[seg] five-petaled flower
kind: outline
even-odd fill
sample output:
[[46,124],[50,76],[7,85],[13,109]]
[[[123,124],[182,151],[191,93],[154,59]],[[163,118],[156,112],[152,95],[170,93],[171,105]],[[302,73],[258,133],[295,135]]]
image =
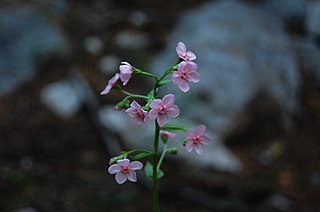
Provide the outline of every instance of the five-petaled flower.
[[162,100],[160,99],[156,99],[151,102],[150,107],[151,109],[149,113],[149,119],[152,121],[156,119],[157,119],[157,123],[162,127],[167,121],[168,120],[168,116],[176,118],[180,113],[180,110],[178,106],[174,104],[175,100],[175,96],[172,94],[167,94],[169,95],[165,95]]
[[111,165],[108,169],[108,172],[111,174],[116,174],[115,177],[115,179],[118,184],[122,184],[128,180],[133,182],[137,182],[137,178],[136,175],[135,170],[140,170],[143,168],[143,164],[142,163],[138,161],[132,161],[131,163],[129,159],[121,159],[123,160],[118,160],[116,164]]
[[132,73],[133,67],[130,63],[126,62],[121,62],[121,65],[119,66],[120,74],[120,78],[123,83],[124,87],[127,84],[132,76]]
[[172,82],[175,84],[177,84],[181,91],[186,92],[190,89],[189,82],[193,82],[195,83],[199,81],[200,79],[200,75],[197,71],[198,67],[196,63],[190,62],[186,62],[184,61],[179,64],[178,70],[173,72],[172,77]]
[[200,125],[196,127],[188,130],[186,133],[186,141],[187,139],[186,149],[189,153],[190,152],[194,149],[195,149],[196,153],[200,155],[204,153],[204,150],[203,145],[206,145],[211,143],[212,141],[212,139],[204,134],[206,130],[206,126],[204,125]]
[[176,48],[176,51],[179,57],[184,60],[187,61],[195,60],[196,59],[196,55],[193,52],[189,51],[186,50],[186,46],[183,42],[179,42]]
[[130,104],[130,108],[129,108],[125,111],[131,118],[132,116],[132,122],[135,124],[142,124],[146,125],[146,123],[148,116],[148,112],[144,110],[143,109],[140,105],[141,104],[137,103],[135,100]]
[[113,87],[114,87],[119,79],[119,75],[117,72],[108,82],[108,83],[104,89],[101,93],[101,95],[104,95],[109,93],[112,88]]

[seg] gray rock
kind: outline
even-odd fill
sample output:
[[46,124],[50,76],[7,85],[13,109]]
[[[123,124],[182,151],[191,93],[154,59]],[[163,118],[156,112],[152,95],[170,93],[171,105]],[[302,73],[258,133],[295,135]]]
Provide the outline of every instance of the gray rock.
[[55,113],[61,117],[66,118],[72,117],[80,108],[82,104],[82,98],[71,83],[71,82],[67,81],[59,81],[49,85],[42,90],[40,95],[40,99],[42,103],[52,110]]
[[32,7],[24,7],[20,8],[14,8],[0,9],[0,96],[8,92],[13,88],[15,88],[19,83],[24,82],[32,78],[36,68],[36,65],[52,54],[63,55],[67,54],[67,47],[65,39],[59,29],[44,16],[41,12],[31,8]]
[[288,21],[291,19],[299,18],[303,18],[305,16],[306,4],[307,4],[306,0],[280,0],[282,1],[276,0],[267,0],[264,5],[270,14],[274,14]]
[[[167,48],[156,58],[152,68],[159,75],[168,67],[174,63],[177,57],[174,49],[179,41],[185,42],[188,49],[197,54],[197,61],[202,80],[196,84],[192,84],[189,92],[184,94],[174,85],[169,86],[165,93],[173,93],[177,95],[177,101],[181,108],[181,115],[200,123],[206,124],[210,133],[219,140],[223,139],[238,123],[237,119],[249,103],[262,92],[272,98],[283,111],[279,116],[283,116],[285,125],[289,114],[294,112],[297,108],[297,94],[299,90],[299,76],[291,46],[290,40],[282,28],[281,23],[277,17],[269,14],[266,10],[248,6],[236,1],[211,2],[184,15],[176,26]],[[207,155],[209,163],[213,164],[220,158],[215,155],[213,146],[209,146]],[[233,163],[238,164],[237,159]]]
[[117,46],[124,49],[128,49],[133,50],[146,48],[148,44],[148,40],[145,34],[143,34],[140,32],[133,31],[131,30],[126,30],[128,31],[123,31],[118,34],[115,39],[115,42]]
[[[222,137],[234,122],[236,118],[245,108],[248,103],[262,91],[272,97],[282,108],[286,112],[294,112],[297,106],[297,94],[299,87],[299,76],[294,58],[290,48],[290,41],[284,32],[277,18],[271,16],[263,10],[254,7],[250,7],[237,2],[227,2],[209,3],[198,9],[190,12],[182,18],[172,36],[167,49],[156,58],[151,70],[158,70],[157,74],[175,61],[176,54],[174,48],[179,41],[184,41],[189,49],[196,52],[201,80],[198,84],[191,84],[190,92],[182,94],[176,86],[172,86],[166,91],[176,93],[182,104],[188,109],[183,109],[182,113],[192,119],[200,120],[209,125],[218,137]],[[206,96],[205,100],[199,98],[200,95]]]
[[304,40],[298,40],[292,44],[295,48],[298,61],[303,70],[304,71],[309,75],[314,77],[315,82],[320,82],[320,51],[319,47],[312,43]]
[[308,31],[312,33],[315,33],[320,34],[320,2],[318,1],[309,1],[307,5],[306,14],[306,26]]

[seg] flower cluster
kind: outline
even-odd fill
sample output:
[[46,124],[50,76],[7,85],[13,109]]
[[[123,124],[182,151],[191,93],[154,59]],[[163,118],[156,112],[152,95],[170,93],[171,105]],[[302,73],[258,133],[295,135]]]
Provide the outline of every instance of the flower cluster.
[[[179,42],[176,49],[179,59],[174,65],[164,72],[164,74],[159,78],[151,73],[140,70],[136,68],[127,62],[121,62],[119,69],[120,72],[115,74],[109,81],[101,94],[108,94],[113,88],[127,95],[115,108],[119,111],[125,108],[125,111],[131,119],[133,124],[142,125],[146,125],[150,122],[155,122],[156,127],[155,140],[155,145],[158,145],[158,137],[161,137],[163,144],[163,152],[158,162],[157,157],[157,147],[154,151],[142,150],[132,150],[115,157],[110,160],[110,166],[108,170],[109,174],[115,174],[116,183],[122,184],[128,180],[134,182],[138,181],[137,180],[135,171],[143,168],[143,164],[136,160],[147,157],[153,157],[153,165],[158,168],[152,168],[147,164],[145,168],[146,175],[154,180],[162,176],[160,166],[164,156],[167,154],[176,154],[177,148],[167,148],[167,140],[177,136],[178,131],[185,131],[184,145],[188,153],[194,149],[197,154],[202,155],[204,152],[204,146],[212,142],[212,139],[205,134],[206,129],[205,125],[200,125],[193,128],[178,125],[168,124],[170,118],[175,118],[179,116],[180,112],[180,108],[175,103],[176,98],[174,94],[168,94],[159,99],[157,92],[160,87],[171,82],[176,85],[181,91],[186,92],[190,90],[190,82],[195,83],[199,82],[200,76],[198,69],[198,65],[194,62],[196,55],[192,52],[187,50],[186,46],[183,42]],[[122,83],[122,86],[126,86],[130,80],[135,75],[143,75],[155,79],[155,87],[146,95],[133,94],[126,91],[118,84],[119,79]],[[134,99],[142,99],[146,102],[142,105],[140,101]],[[171,74],[171,80],[164,79]],[[130,157],[133,161],[132,162],[126,157]],[[157,178],[152,177],[157,174]]]

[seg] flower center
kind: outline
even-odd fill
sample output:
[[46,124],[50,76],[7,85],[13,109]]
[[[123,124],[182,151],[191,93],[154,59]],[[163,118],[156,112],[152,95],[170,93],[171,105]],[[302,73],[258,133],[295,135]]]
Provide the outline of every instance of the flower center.
[[192,140],[195,144],[199,144],[201,141],[201,140],[200,136],[194,136]]
[[187,79],[187,71],[186,70],[182,70],[180,73],[180,77],[185,80]]
[[129,169],[128,166],[123,166],[121,169],[122,172],[126,174],[129,173]]
[[167,108],[164,104],[163,106],[160,106],[159,109],[159,113],[161,114],[165,114],[167,112]]
[[136,113],[138,117],[143,119],[144,118],[144,114],[140,108],[136,110]]

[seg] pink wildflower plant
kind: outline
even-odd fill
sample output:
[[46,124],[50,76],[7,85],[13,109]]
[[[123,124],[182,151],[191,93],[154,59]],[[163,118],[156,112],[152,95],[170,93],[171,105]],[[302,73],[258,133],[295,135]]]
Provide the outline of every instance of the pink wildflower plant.
[[146,125],[148,117],[148,112],[143,109],[140,105],[140,104],[135,101],[135,100],[130,104],[130,108],[128,108],[125,112],[132,118],[132,122],[135,124],[141,124]]
[[114,87],[119,79],[119,75],[117,72],[108,82],[108,83],[104,89],[101,93],[101,95],[105,95],[109,93],[112,88],[113,87]]
[[174,118],[178,116],[180,114],[180,110],[178,106],[174,104],[175,100],[175,96],[172,94],[167,94],[169,95],[165,95],[162,100],[160,99],[156,99],[151,102],[150,105],[151,111],[150,109],[149,115],[149,119],[152,121],[156,119],[157,119],[157,123],[162,127],[167,121],[169,116]]
[[190,62],[186,62],[184,61],[180,63],[178,67],[178,70],[173,72],[172,77],[172,81],[173,83],[178,85],[179,89],[184,92],[186,92],[190,89],[189,82],[197,83],[200,79],[200,75],[197,71],[198,67],[196,63]]
[[137,182],[136,172],[134,171],[139,170],[140,170],[143,168],[143,164],[139,161],[132,161],[131,163],[129,159],[121,159],[123,160],[118,160],[116,164],[111,165],[108,169],[108,172],[111,174],[115,174],[115,179],[118,184],[122,184],[128,180],[133,182]]
[[196,55],[193,52],[189,51],[186,50],[186,46],[183,42],[179,42],[176,48],[176,51],[179,57],[184,60],[187,61],[191,61],[196,59]]
[[186,133],[186,138],[187,142],[186,145],[186,149],[189,153],[190,152],[194,149],[195,149],[196,153],[200,155],[204,154],[204,150],[203,146],[206,145],[210,144],[212,141],[212,139],[204,134],[206,130],[206,126],[204,125],[200,125],[196,127],[188,130]]
[[132,76],[133,67],[130,63],[126,62],[121,62],[121,65],[119,66],[120,74],[120,79],[123,83],[123,86],[125,86],[129,81]]
[[177,136],[179,134],[172,132],[161,130],[160,130],[160,136],[166,138],[172,138]]

